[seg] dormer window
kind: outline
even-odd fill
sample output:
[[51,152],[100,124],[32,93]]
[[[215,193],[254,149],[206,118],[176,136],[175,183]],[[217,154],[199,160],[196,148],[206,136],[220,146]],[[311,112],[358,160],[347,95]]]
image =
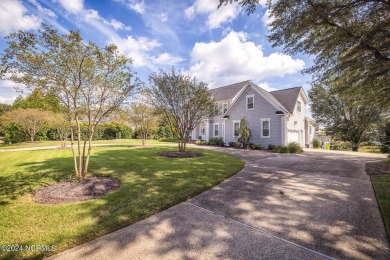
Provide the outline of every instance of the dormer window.
[[299,101],[297,101],[297,112],[299,112],[300,113],[302,108],[301,107],[301,102]]
[[223,111],[223,114],[225,114],[228,109],[228,103],[223,103],[223,109],[222,107]]
[[251,95],[247,95],[246,98],[246,102],[247,110],[253,110],[254,108],[254,96],[253,94]]

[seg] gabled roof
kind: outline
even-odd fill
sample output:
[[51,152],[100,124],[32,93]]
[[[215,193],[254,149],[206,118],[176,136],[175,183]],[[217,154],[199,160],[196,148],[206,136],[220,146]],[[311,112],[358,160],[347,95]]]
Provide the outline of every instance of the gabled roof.
[[295,87],[293,88],[292,88],[280,90],[269,92],[269,93],[279,101],[291,114],[293,113],[298,96],[302,88],[303,87]]
[[258,86],[248,81],[246,85],[238,92],[234,98],[232,105],[228,109],[223,116],[224,117],[229,114],[236,104],[237,102],[244,93],[249,87],[251,87],[261,96],[267,100],[272,105],[278,110],[281,110],[283,114],[288,113],[287,109],[283,107],[283,105],[274,98],[269,92]]
[[233,99],[239,92],[242,89],[251,81],[248,80],[246,81],[245,81],[229,85],[217,88],[212,89],[208,90],[213,94],[216,101],[227,100]]

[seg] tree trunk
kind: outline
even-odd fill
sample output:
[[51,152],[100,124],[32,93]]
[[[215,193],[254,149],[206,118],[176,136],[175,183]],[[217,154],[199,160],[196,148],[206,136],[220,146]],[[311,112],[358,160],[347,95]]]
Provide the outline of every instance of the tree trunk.
[[360,143],[351,142],[352,151],[358,152],[359,147]]
[[92,142],[91,144],[92,140],[94,131],[94,130],[91,131],[91,135],[88,140],[88,147],[87,158],[86,156],[83,172],[83,178],[85,178],[88,172],[89,163],[92,147]]
[[34,141],[34,135],[32,133],[30,136],[30,142],[33,143]]
[[79,178],[79,174],[77,164],[77,158],[74,145],[74,131],[72,126],[71,131],[71,148],[74,161],[75,172],[76,178]]

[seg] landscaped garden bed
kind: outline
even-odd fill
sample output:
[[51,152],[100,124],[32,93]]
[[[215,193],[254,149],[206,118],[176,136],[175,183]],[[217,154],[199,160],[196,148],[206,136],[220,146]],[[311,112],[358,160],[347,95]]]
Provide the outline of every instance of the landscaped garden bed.
[[36,151],[2,152],[0,158],[0,245],[54,245],[55,251],[38,251],[0,252],[0,258],[41,258],[58,252],[101,236],[141,220],[188,199],[212,187],[236,173],[244,166],[244,162],[237,157],[213,151],[196,149],[188,149],[188,151],[204,153],[202,157],[170,159],[156,154],[163,151],[175,151],[175,148],[165,147],[139,149],[125,147],[93,147],[89,171],[92,176],[113,178],[120,181],[120,187],[106,195],[95,199],[79,202],[55,204],[42,204],[34,202],[32,195],[35,191],[69,179],[73,177],[73,159],[70,149],[63,149]]

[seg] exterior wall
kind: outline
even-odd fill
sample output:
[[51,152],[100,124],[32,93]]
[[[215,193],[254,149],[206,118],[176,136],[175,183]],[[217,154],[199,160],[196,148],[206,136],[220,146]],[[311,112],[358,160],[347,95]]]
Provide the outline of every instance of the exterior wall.
[[[297,112],[297,103],[295,106],[293,114],[288,118],[286,123],[287,129],[287,131],[291,131],[296,132],[299,134],[299,144],[303,147],[305,144],[306,136],[305,125],[306,109],[306,105],[301,95],[301,93],[298,97],[297,101],[301,101],[301,112]],[[292,141],[287,139],[287,144]]]
[[[252,88],[248,88],[238,101],[235,103],[234,107],[230,113],[228,118],[225,123],[225,130],[226,134],[225,138],[225,142],[226,146],[229,142],[234,142],[238,139],[234,137],[233,126],[234,128],[233,121],[240,121],[242,117],[246,117],[250,130],[251,128],[252,138],[251,142],[261,144],[266,147],[270,144],[282,144],[281,131],[281,117],[274,114],[278,110],[254,90]],[[261,118],[270,118],[270,138],[261,138]],[[254,110],[246,110],[246,96],[254,94]],[[221,126],[223,120],[219,120]]]

